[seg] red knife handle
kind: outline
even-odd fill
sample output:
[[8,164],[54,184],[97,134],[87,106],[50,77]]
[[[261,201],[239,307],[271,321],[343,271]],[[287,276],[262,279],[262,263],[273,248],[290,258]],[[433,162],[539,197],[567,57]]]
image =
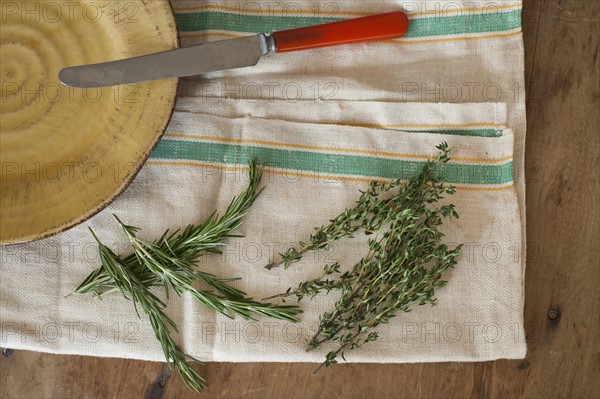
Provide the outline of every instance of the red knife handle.
[[402,37],[408,31],[409,21],[406,15],[400,11],[386,13],[324,24],[282,31],[273,33],[276,52],[288,52],[351,43],[384,40]]

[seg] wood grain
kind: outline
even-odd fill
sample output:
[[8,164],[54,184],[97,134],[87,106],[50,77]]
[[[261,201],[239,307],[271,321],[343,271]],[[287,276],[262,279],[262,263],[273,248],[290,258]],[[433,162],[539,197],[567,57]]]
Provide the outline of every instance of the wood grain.
[[[600,144],[599,31],[600,3],[596,0],[525,0],[524,21],[528,93],[527,174],[527,208],[529,255],[527,267],[525,320],[528,339],[528,357],[522,361],[502,361],[474,363],[355,365],[345,363],[312,376],[313,364],[274,363],[250,364],[212,363],[200,368],[210,386],[200,397],[248,398],[315,397],[381,398],[396,397],[529,397],[600,398],[600,251],[600,207],[597,199],[600,189]],[[64,356],[18,351],[8,356],[0,356],[0,390],[2,398],[57,397],[63,398],[82,397],[105,398],[114,397],[179,398],[194,397],[163,364],[128,360]]]

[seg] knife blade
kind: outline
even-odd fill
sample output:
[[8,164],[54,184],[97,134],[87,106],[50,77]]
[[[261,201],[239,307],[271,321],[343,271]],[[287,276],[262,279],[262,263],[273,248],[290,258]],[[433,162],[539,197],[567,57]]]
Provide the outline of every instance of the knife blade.
[[64,85],[79,88],[111,86],[176,77],[183,77],[224,70],[255,66],[262,57],[270,53],[288,52],[351,43],[385,40],[402,37],[407,31],[409,24],[407,16],[400,11],[386,13],[277,32],[270,34],[260,34],[238,38],[218,41],[120,60],[88,65],[68,67],[59,71],[59,79]]

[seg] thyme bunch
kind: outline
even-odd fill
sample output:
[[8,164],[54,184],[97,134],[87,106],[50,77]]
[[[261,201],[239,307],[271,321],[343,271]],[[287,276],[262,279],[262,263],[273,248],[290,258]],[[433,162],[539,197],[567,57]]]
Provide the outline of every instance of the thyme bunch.
[[[298,322],[299,307],[258,302],[249,297],[242,291],[230,285],[235,279],[224,279],[195,268],[194,260],[206,253],[220,253],[219,247],[223,246],[232,233],[240,224],[261,191],[259,187],[263,171],[252,162],[249,169],[250,182],[246,190],[239,196],[234,198],[222,216],[215,212],[202,224],[189,226],[180,231],[171,232],[167,231],[157,240],[147,241],[138,237],[139,228],[125,224],[115,217],[129,240],[133,253],[123,257],[115,254],[91,232],[99,247],[101,266],[92,272],[73,293],[78,295],[90,293],[98,297],[117,291],[132,301],[137,313],[139,306],[149,318],[156,338],[160,343],[168,363],[176,368],[183,380],[190,389],[198,392],[205,387],[205,380],[187,361],[198,362],[195,358],[184,353],[172,337],[170,331],[177,331],[177,326],[165,313],[166,303],[155,294],[153,288],[161,287],[167,300],[171,290],[179,296],[186,291],[203,305],[228,317],[240,316],[245,319],[252,319],[256,314],[293,322]],[[199,280],[210,286],[212,290],[197,289],[194,285]]]
[[[440,183],[440,165],[448,163],[450,150],[445,142],[436,147],[441,150],[435,160],[427,161],[419,177],[406,181],[398,179],[385,183],[371,182],[368,190],[361,192],[360,198],[352,208],[347,209],[324,226],[318,227],[307,242],[302,242],[281,254],[282,259],[280,263],[265,266],[270,268],[282,265],[286,268],[299,261],[304,253],[328,248],[334,242],[344,237],[352,237],[359,231],[372,236],[368,241],[368,253],[349,270],[342,274],[340,263],[326,264],[320,277],[300,283],[296,289],[289,288],[286,292],[265,299],[280,298],[284,299],[294,298],[299,301],[306,297],[312,298],[321,293],[336,291],[341,293],[334,310],[321,315],[317,332],[309,341],[307,350],[315,349],[325,342],[337,342],[337,349],[329,352],[322,365],[329,366],[337,362],[338,354],[344,358],[345,351],[355,349],[378,338],[377,326],[388,322],[400,312],[409,312],[414,304],[435,304],[435,289],[442,287],[447,283],[441,278],[445,272],[456,264],[462,245],[452,248],[441,242],[443,235],[438,229],[446,218],[458,218],[454,205],[434,206],[445,194],[453,195],[456,188]],[[387,192],[387,198],[381,197]]]

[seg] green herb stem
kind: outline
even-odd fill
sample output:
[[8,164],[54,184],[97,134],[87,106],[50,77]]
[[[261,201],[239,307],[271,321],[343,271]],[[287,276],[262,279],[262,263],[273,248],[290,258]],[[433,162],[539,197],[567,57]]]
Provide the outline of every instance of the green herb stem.
[[[219,253],[219,247],[225,245],[228,238],[233,237],[232,232],[240,226],[243,218],[261,192],[258,188],[262,177],[262,170],[252,163],[249,169],[250,182],[247,189],[239,196],[234,198],[222,216],[215,212],[202,224],[189,226],[171,233],[167,231],[157,240],[150,242],[138,237],[139,228],[125,224],[115,216],[129,240],[133,253],[121,258],[99,241],[92,230],[92,234],[99,247],[101,266],[88,275],[73,294],[92,294],[99,297],[118,291],[126,298],[132,301],[137,313],[138,307],[148,316],[156,338],[160,343],[168,363],[176,368],[183,380],[190,389],[198,392],[205,387],[205,380],[187,361],[198,362],[195,358],[184,353],[171,336],[170,329],[177,331],[175,323],[165,314],[166,303],[153,292],[155,288],[163,288],[166,300],[171,290],[179,296],[187,292],[200,303],[210,309],[231,318],[237,315],[247,320],[254,320],[254,316],[264,316],[297,323],[300,309],[296,306],[257,302],[229,284],[239,278],[224,279],[197,269],[193,261],[205,253]],[[202,281],[214,290],[201,290],[195,287],[196,281]]]
[[[280,297],[284,300],[294,297],[299,301],[306,297],[312,298],[321,293],[328,293],[333,290],[341,292],[333,310],[321,315],[317,331],[309,341],[307,350],[313,349],[328,341],[338,342],[338,348],[328,353],[323,364],[329,366],[337,362],[338,355],[344,356],[345,351],[357,348],[378,338],[375,328],[381,324],[388,323],[397,313],[410,311],[413,304],[435,304],[435,290],[446,284],[441,278],[448,269],[454,267],[461,250],[461,245],[451,249],[441,242],[443,235],[438,229],[445,219],[458,217],[453,204],[434,207],[446,194],[453,195],[456,189],[440,183],[439,165],[449,161],[449,148],[445,142],[436,147],[441,151],[436,159],[427,162],[419,176],[407,181],[397,179],[384,184],[372,181],[368,190],[362,192],[356,204],[331,220],[329,224],[317,228],[307,242],[301,242],[279,255],[283,259],[278,263],[265,266],[271,268],[282,265],[286,268],[302,259],[302,255],[309,251],[326,250],[334,242],[342,238],[351,238],[360,231],[368,235],[376,234],[368,240],[367,254],[348,271],[341,274],[340,264],[326,265],[320,277],[300,283],[296,288],[268,298]],[[384,193],[388,198],[381,198]]]

